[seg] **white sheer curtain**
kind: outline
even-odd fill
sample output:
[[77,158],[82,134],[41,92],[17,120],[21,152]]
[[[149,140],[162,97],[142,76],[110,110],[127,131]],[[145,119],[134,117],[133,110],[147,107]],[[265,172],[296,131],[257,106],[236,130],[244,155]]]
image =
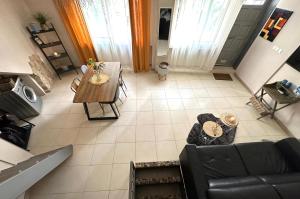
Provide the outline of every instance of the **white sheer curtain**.
[[210,70],[213,68],[227,37],[242,6],[243,0],[175,0],[175,6],[172,24],[170,44],[171,51],[170,60],[171,66],[184,67],[189,67],[193,69]]
[[128,0],[80,0],[80,4],[83,12],[84,17],[88,27],[96,52],[99,60],[110,61],[120,61],[124,65],[132,65],[131,37],[129,9]]

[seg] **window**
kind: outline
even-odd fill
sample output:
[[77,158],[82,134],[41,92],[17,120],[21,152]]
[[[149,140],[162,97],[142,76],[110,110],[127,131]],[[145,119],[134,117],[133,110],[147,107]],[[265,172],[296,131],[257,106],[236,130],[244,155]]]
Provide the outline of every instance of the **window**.
[[266,0],[246,0],[244,3],[244,5],[264,5],[264,4]]
[[172,34],[170,45],[173,48],[179,48],[179,46],[198,45],[198,47],[202,47],[205,48],[213,44],[215,39],[215,35],[217,35],[221,25],[223,17],[225,16],[229,1],[227,0],[198,1],[191,1],[181,0],[177,7],[177,13],[174,17],[173,22]]
[[124,65],[131,65],[131,38],[130,23],[129,4],[129,0],[79,0],[83,15],[89,31],[91,38],[93,42],[96,53],[99,60],[114,61],[120,61]]

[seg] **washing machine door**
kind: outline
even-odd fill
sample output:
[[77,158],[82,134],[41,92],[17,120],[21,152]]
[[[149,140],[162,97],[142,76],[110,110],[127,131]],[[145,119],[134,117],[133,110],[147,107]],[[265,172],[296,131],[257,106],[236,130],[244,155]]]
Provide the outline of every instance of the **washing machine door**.
[[34,91],[31,87],[25,86],[23,86],[23,93],[25,97],[29,102],[33,103],[37,102],[37,97]]

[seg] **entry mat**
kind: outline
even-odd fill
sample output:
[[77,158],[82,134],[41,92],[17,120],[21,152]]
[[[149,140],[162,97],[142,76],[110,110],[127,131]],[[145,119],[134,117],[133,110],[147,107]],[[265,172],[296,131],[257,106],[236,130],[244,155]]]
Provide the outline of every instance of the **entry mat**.
[[131,162],[130,165],[129,196],[129,199],[186,199],[186,195],[178,161],[162,161],[158,162],[149,162],[135,163]]
[[216,81],[217,80],[222,80],[233,81],[230,75],[231,74],[219,73],[213,73],[213,75]]

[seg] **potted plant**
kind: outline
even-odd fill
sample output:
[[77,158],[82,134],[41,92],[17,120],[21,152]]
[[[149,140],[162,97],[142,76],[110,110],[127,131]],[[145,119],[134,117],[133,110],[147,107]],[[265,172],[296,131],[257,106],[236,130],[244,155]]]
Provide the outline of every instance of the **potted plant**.
[[37,13],[32,16],[35,18],[35,19],[40,25],[43,30],[47,30],[49,29],[46,23],[47,23],[48,17],[44,14],[40,12]]
[[95,77],[96,75],[96,81],[99,82],[101,81],[101,72],[103,71],[104,67],[104,62],[96,62],[93,58],[89,58],[88,61],[87,66],[92,69],[93,69],[94,75]]

